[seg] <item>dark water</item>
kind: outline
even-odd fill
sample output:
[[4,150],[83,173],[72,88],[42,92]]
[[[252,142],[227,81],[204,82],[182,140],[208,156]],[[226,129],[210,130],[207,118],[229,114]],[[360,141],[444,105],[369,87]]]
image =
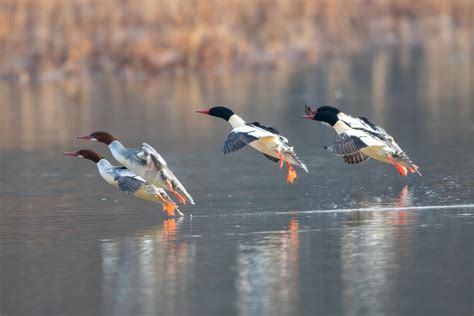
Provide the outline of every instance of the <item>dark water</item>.
[[[355,58],[333,60],[311,67],[207,77],[161,78],[130,83],[110,78],[24,85],[0,83],[0,155],[0,315],[457,315],[474,314],[474,141],[474,63],[470,54],[385,51]],[[195,207],[181,207],[184,213],[193,215],[177,220],[163,220],[160,206],[127,196],[103,182],[92,163],[59,155],[63,151],[91,147],[110,157],[105,145],[77,141],[74,136],[107,129],[131,147],[145,141],[158,148],[198,203]],[[372,161],[358,166],[345,165],[321,147],[334,139],[335,133],[319,124],[300,119],[304,104],[337,104],[347,112],[367,116],[387,129],[420,167],[423,175],[401,178],[393,167]],[[217,104],[227,105],[246,118],[277,126],[289,139],[310,170],[309,174],[300,173],[295,185],[287,185],[278,167],[249,148],[224,157],[219,150],[230,128],[224,121],[195,114],[194,110]]]

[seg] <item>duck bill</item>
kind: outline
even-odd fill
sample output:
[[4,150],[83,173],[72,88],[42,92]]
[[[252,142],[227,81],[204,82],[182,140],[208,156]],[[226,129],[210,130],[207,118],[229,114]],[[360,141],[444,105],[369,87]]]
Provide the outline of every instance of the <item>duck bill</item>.
[[197,110],[196,113],[206,114],[209,115],[210,110],[208,109],[204,110]]
[[308,114],[310,115],[305,115],[301,116],[301,118],[310,119],[310,120],[314,119],[315,115],[316,114]]
[[92,140],[92,137],[90,135],[86,135],[84,136],[76,136],[77,139],[88,140]]
[[62,154],[67,156],[71,156],[76,157],[80,155],[76,152],[63,152]]

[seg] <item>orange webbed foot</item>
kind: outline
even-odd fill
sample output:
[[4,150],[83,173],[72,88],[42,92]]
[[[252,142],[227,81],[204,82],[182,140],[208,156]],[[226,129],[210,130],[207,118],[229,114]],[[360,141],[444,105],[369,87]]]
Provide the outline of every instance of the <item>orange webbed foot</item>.
[[403,166],[397,163],[391,156],[387,156],[387,158],[390,162],[397,170],[400,174],[402,176],[406,177],[408,174],[408,169]]
[[171,202],[167,202],[163,207],[163,209],[167,214],[170,217],[174,217],[175,215],[176,206],[175,204]]
[[294,168],[287,162],[286,163],[288,168],[287,181],[288,183],[293,184],[294,180],[297,178],[297,174]]
[[401,176],[407,177],[406,176],[408,175],[408,171],[407,168],[404,168],[406,167],[399,165],[394,166],[396,167]]
[[173,201],[166,199],[159,194],[158,193],[155,197],[162,201],[164,203],[163,208],[163,209],[169,217],[174,217],[175,215],[176,205]]

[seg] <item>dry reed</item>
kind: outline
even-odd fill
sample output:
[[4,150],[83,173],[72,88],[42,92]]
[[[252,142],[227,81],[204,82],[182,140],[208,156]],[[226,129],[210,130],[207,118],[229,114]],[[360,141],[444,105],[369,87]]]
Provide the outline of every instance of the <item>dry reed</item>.
[[110,72],[123,75],[155,73],[166,70],[178,71],[215,70],[225,67],[258,66],[271,66],[298,61],[316,62],[320,57],[353,54],[369,47],[384,45],[422,45],[427,38],[441,38],[452,33],[453,46],[459,39],[472,40],[474,15],[474,1],[470,0],[0,0],[0,75],[4,78],[28,78],[32,76],[55,77],[74,75],[87,75],[99,72]]

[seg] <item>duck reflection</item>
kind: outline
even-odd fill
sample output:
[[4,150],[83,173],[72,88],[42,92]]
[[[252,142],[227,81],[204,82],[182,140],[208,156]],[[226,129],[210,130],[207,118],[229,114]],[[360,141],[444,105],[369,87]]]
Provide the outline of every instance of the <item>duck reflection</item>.
[[[406,225],[408,221],[416,221],[415,212],[410,213],[402,208],[412,205],[413,192],[405,185],[400,192],[394,202],[386,206],[390,208],[395,208],[395,211],[387,211],[375,210],[371,212],[356,212],[356,219],[363,217],[363,225],[347,225],[343,230],[341,240],[342,247],[341,253],[344,308],[348,314],[382,315],[383,311],[380,307],[388,305],[396,290],[392,285],[395,281],[392,276],[396,275],[408,253]],[[365,208],[374,207],[369,203],[361,202]],[[363,307],[359,303],[364,302]],[[352,216],[351,222],[355,220]]]
[[377,218],[381,220],[387,221],[392,224],[403,225],[407,224],[407,211],[403,209],[413,205],[414,192],[405,185],[400,191],[397,196],[390,202],[390,197],[385,194],[379,195],[371,195],[367,192],[357,192],[351,197],[354,201],[352,203],[353,208],[358,209],[380,209],[387,208],[396,210],[393,212],[379,212],[357,211],[352,212],[349,220],[347,224],[352,226],[363,225]]
[[299,247],[299,225],[298,220],[295,215],[288,223],[288,229],[283,232],[278,232],[269,236],[267,235],[260,240],[238,244],[237,265],[238,274],[236,283],[238,300],[236,304],[241,315],[251,315],[296,314],[299,288],[298,284],[299,272],[298,263],[299,257],[298,253]]
[[[149,229],[140,231],[133,236],[102,241],[101,252],[103,275],[103,288],[104,314],[126,315],[136,311],[149,315],[155,315],[160,313],[173,314],[179,313],[179,301],[185,288],[188,277],[189,266],[194,260],[195,251],[193,246],[184,241],[177,240],[176,234],[183,219],[166,219],[162,225]],[[174,298],[167,301],[164,307],[163,300],[159,300],[160,297]]]

